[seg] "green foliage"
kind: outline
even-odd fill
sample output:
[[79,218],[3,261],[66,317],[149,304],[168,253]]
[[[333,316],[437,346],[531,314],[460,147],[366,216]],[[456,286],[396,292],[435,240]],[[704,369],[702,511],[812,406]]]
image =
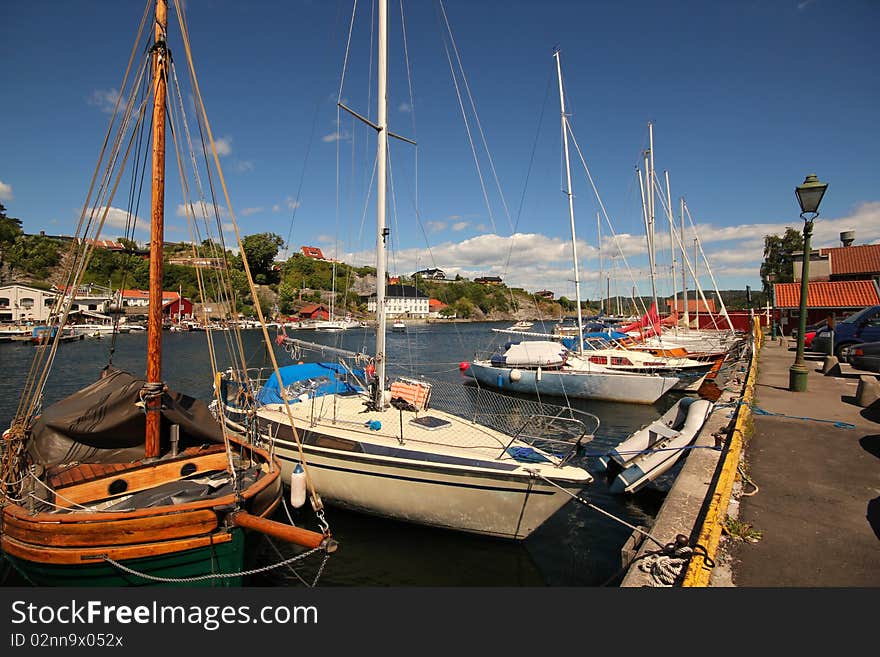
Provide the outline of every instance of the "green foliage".
[[50,269],[58,264],[61,258],[60,251],[60,245],[57,241],[47,237],[36,235],[19,235],[6,253],[6,259],[9,265],[30,275],[44,279],[48,277]]
[[760,273],[764,293],[768,298],[772,295],[774,283],[793,282],[792,253],[802,251],[804,247],[803,234],[787,226],[785,234],[781,237],[777,235],[766,235],[764,239],[764,260],[761,266]]
[[20,219],[8,217],[6,213],[6,209],[0,202],[0,261],[2,261],[2,257],[6,250],[13,245],[17,238],[22,235],[22,223]]
[[247,261],[254,279],[256,283],[265,284],[271,282],[277,282],[277,274],[272,267],[280,247],[284,244],[283,238],[277,234],[266,232],[243,237],[242,244],[244,252],[247,256]]

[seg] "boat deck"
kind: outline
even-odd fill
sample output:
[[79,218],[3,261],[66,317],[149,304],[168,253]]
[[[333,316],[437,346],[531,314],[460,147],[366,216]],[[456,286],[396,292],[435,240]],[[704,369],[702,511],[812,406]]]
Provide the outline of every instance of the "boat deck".
[[[509,434],[486,425],[492,423],[494,414],[482,413],[474,422],[430,406],[416,411],[414,407],[399,409],[392,405],[383,411],[368,410],[364,395],[352,394],[348,395],[326,395],[289,405],[298,429],[306,428],[344,440],[354,439],[373,444],[406,449],[407,445],[417,446],[420,451],[447,455],[453,452],[463,457],[505,461],[516,461],[506,450],[510,446],[523,446],[523,442],[514,440],[511,435],[521,428],[523,437],[536,437],[537,425],[556,424],[556,437],[563,431],[568,431],[569,445],[573,445],[575,440],[586,427],[570,420],[550,420],[544,416],[497,412],[498,420],[504,422],[513,429]],[[288,424],[286,412],[282,404],[270,404],[258,410],[261,418],[284,425]]]

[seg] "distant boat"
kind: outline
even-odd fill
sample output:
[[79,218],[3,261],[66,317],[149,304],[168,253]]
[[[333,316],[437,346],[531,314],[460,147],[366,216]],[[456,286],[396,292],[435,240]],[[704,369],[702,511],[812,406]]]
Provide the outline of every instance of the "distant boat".
[[713,407],[712,402],[687,396],[680,400],[659,418],[635,432],[613,450],[599,459],[600,465],[609,473],[618,472],[610,486],[612,493],[634,493],[671,468],[684,453],[685,449],[695,440]]
[[407,327],[405,322],[401,320],[398,320],[392,323],[392,332],[406,332]]
[[[648,404],[653,403],[680,383],[679,376],[646,372],[624,372],[611,368],[609,356],[595,356],[596,360],[603,360],[601,365],[584,353],[583,336],[584,328],[581,306],[573,201],[569,157],[569,126],[565,106],[565,96],[563,88],[560,55],[558,51],[553,54],[556,60],[567,184],[566,193],[568,200],[577,313],[573,326],[566,317],[553,329],[554,337],[575,336],[575,351],[571,351],[557,341],[526,341],[509,345],[501,352],[473,360],[465,370],[483,385],[531,395],[550,395],[562,397]],[[636,368],[630,361],[627,367]],[[624,362],[618,357],[618,365]]]

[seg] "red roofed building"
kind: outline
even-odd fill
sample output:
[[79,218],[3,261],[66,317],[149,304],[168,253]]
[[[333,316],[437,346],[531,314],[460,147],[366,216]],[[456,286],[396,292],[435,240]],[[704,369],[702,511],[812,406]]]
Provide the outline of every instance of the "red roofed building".
[[[698,312],[701,314],[716,314],[715,298],[710,298],[705,301],[701,299],[687,299],[687,309],[689,314],[695,314]],[[666,305],[669,313],[673,313],[684,314],[684,299],[666,299]]]
[[329,312],[326,306],[322,304],[308,304],[301,309],[298,314],[300,319],[321,320],[329,320]]
[[[867,306],[880,305],[880,290],[875,280],[855,280],[853,281],[812,281],[808,282],[807,305],[807,325],[816,323],[832,315],[838,321]],[[774,305],[783,333],[788,334],[798,321],[800,304],[800,282],[793,283],[779,283],[774,285]]]
[[440,317],[440,311],[448,307],[448,305],[439,300],[430,297],[429,302],[429,317],[434,318]]
[[[836,247],[811,250],[809,280],[814,281],[868,280],[880,280],[880,244]],[[794,253],[792,259],[794,280],[799,281],[801,277],[803,253]]]
[[304,256],[315,259],[320,260],[325,260],[324,256],[321,249],[317,247],[306,246],[302,246],[301,250]]
[[[122,303],[123,307],[145,307],[149,306],[149,291],[132,289],[123,289],[121,292]],[[178,300],[179,295],[177,291],[163,291],[162,296],[162,300],[163,306],[167,305],[169,302]],[[190,308],[190,313],[193,311]]]

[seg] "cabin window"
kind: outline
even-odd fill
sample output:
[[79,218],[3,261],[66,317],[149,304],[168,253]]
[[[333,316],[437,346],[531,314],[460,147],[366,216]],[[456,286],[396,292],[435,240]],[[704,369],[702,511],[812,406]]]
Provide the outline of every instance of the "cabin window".
[[596,364],[603,365],[607,364],[607,357],[603,356],[591,356],[590,358],[590,362]]
[[611,364],[614,365],[632,366],[633,364],[628,358],[624,357],[611,357]]

